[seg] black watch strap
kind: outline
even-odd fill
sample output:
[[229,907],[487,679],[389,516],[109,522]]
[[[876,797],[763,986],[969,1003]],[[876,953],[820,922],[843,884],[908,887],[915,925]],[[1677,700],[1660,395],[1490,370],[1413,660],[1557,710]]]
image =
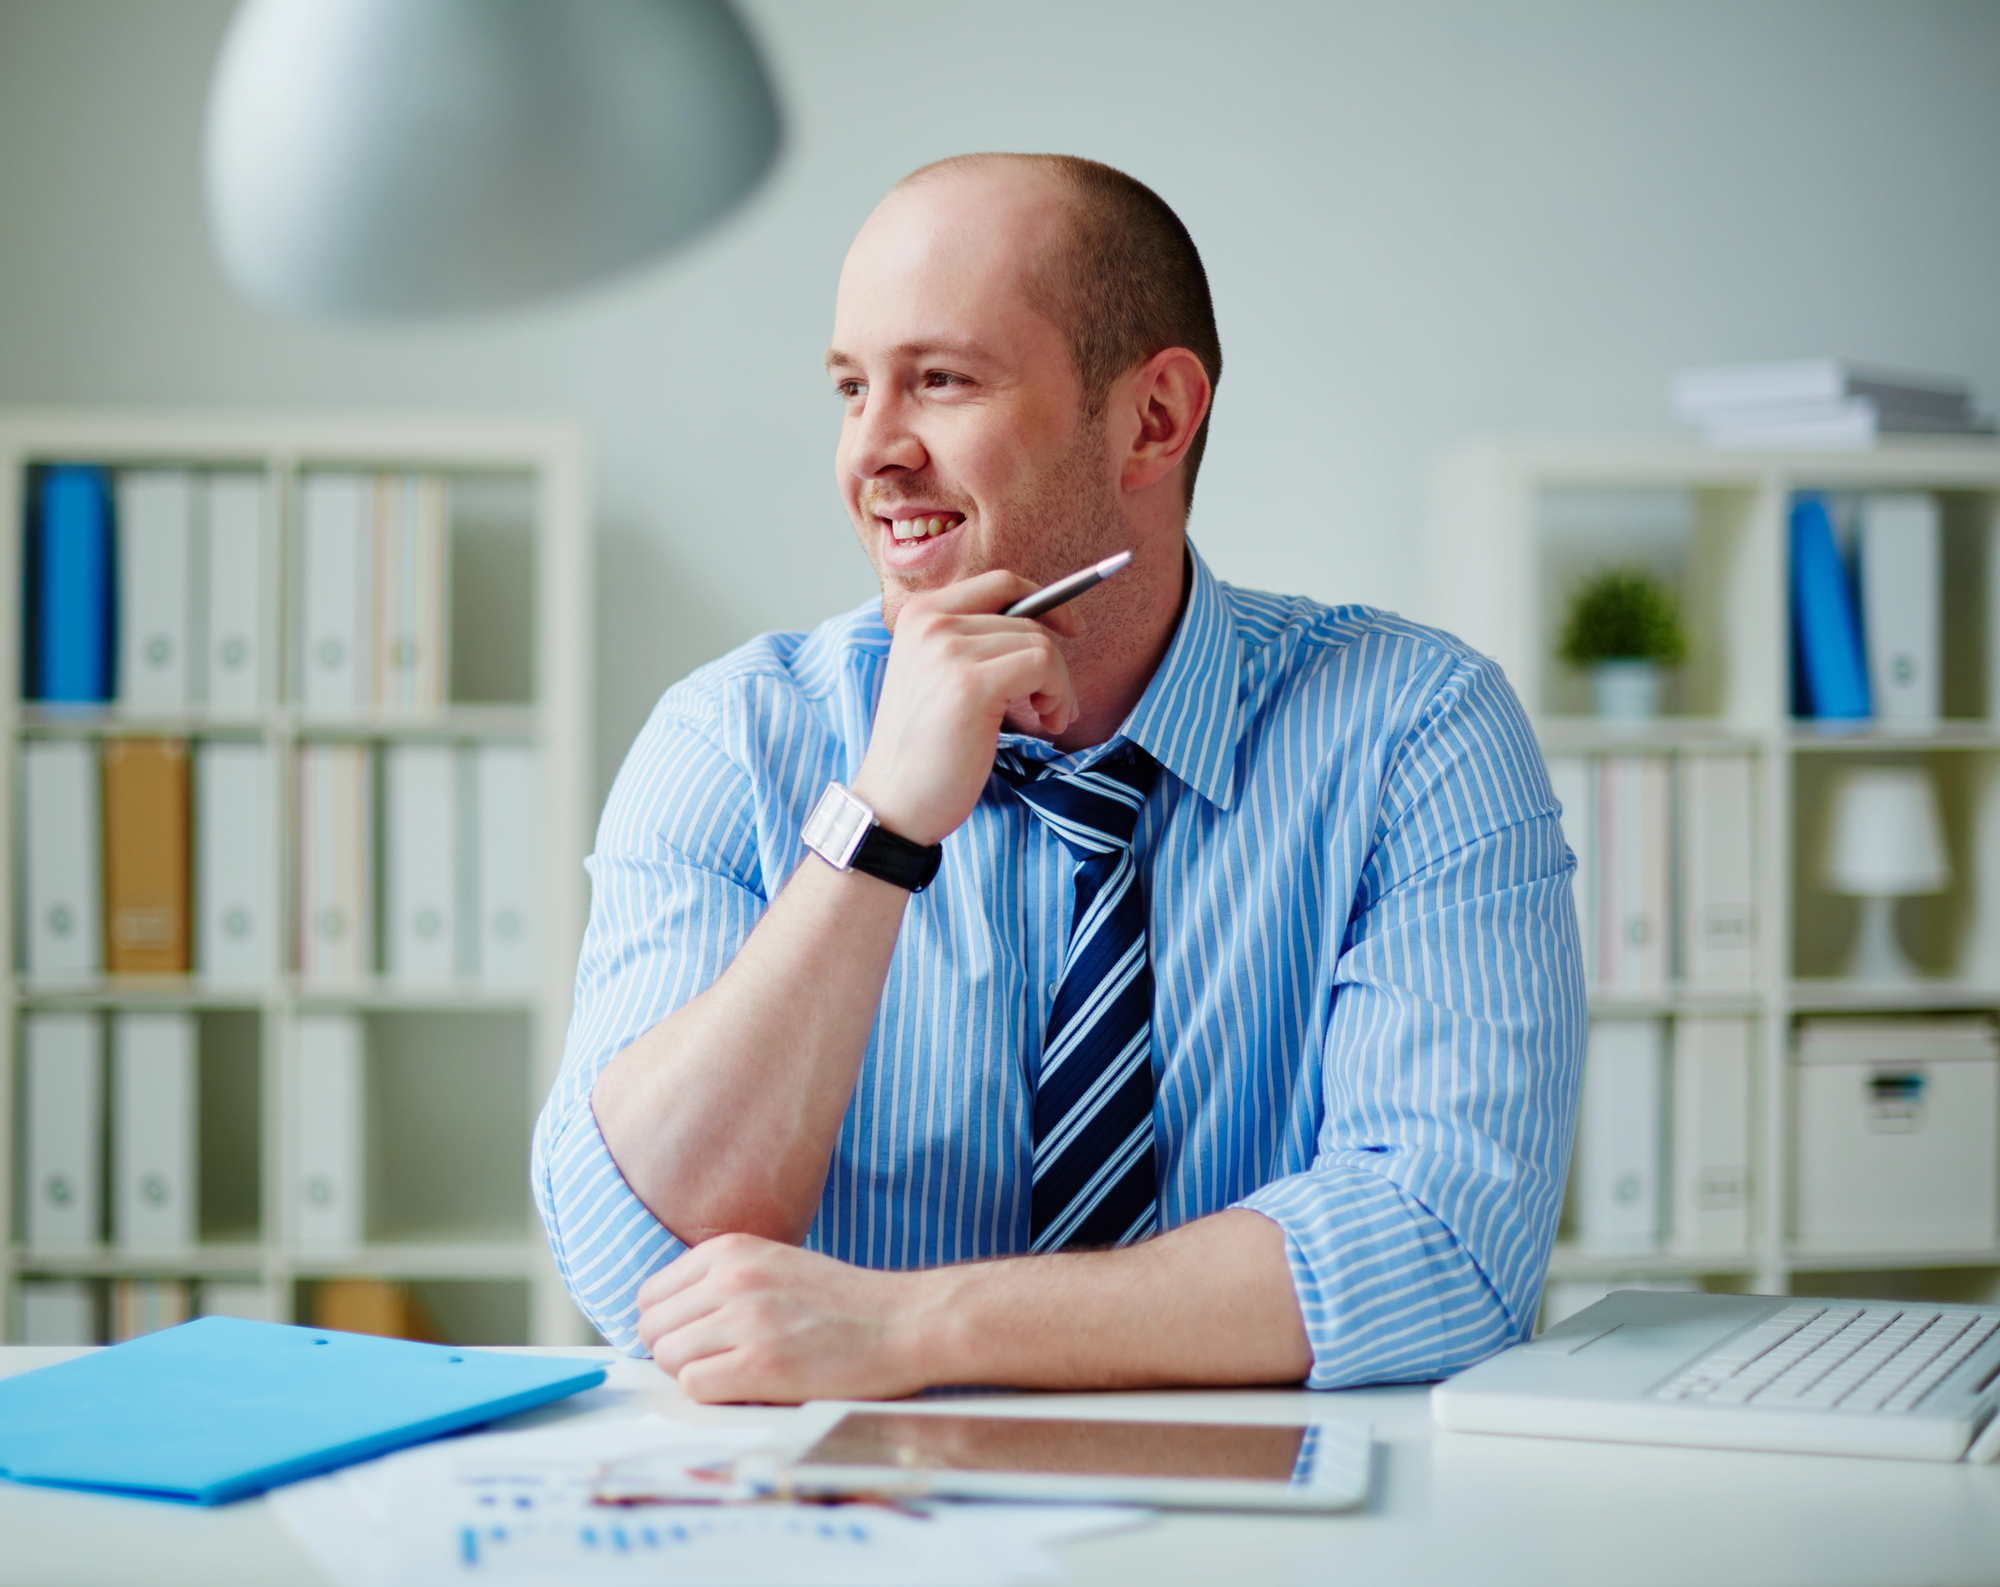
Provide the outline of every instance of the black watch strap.
[[851,858],[851,868],[913,892],[921,892],[933,881],[941,865],[942,845],[921,845],[892,833],[878,824],[872,824]]
[[857,870],[913,892],[922,891],[935,877],[942,862],[942,844],[923,846],[887,830],[878,823],[872,808],[837,781],[830,782],[800,831],[805,844],[838,870]]

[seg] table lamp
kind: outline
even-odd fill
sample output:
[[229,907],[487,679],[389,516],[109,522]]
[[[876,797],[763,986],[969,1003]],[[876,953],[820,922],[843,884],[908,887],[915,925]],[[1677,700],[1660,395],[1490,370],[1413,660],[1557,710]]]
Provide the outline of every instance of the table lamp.
[[752,40],[727,0],[245,0],[232,19],[215,68],[207,114],[205,164],[211,236],[224,273],[246,297],[283,311],[326,317],[388,318],[496,308],[528,301],[624,271],[700,233],[743,199],[769,169],[780,138],[776,101]]
[[1838,772],[1833,787],[1824,880],[1830,891],[1862,899],[1860,927],[1848,975],[1869,982],[1901,982],[1915,979],[1919,972],[1903,952],[1895,929],[1895,908],[1898,898],[1943,892],[1951,880],[1935,786],[1928,772],[1918,767],[1851,767]]

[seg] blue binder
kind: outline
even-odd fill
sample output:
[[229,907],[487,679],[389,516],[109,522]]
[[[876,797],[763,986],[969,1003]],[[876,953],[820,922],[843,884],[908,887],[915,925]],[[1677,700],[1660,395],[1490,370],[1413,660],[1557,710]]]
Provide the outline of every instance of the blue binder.
[[1825,719],[1867,718],[1872,712],[1857,606],[1845,566],[1836,547],[1825,503],[1814,495],[1796,497],[1791,514],[1791,555],[1795,657],[1803,686],[1803,714]]
[[475,1425],[596,1386],[606,1377],[603,1365],[574,1358],[495,1353],[211,1316],[59,1364],[0,1380],[0,1472],[17,1482],[103,1490],[210,1506]]
[[109,479],[105,469],[80,465],[56,465],[37,470],[34,475],[28,581],[26,697],[51,702],[100,702],[112,698],[114,638],[114,539]]

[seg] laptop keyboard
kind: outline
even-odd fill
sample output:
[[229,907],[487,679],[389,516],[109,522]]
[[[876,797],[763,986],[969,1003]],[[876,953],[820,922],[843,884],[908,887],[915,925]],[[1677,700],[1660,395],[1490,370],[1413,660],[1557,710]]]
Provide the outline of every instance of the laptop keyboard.
[[1687,1367],[1654,1393],[1660,1399],[1789,1409],[1896,1414],[1915,1410],[1932,1390],[2000,1329],[2000,1312],[1932,1309],[1919,1305],[1800,1302],[1787,1307]]

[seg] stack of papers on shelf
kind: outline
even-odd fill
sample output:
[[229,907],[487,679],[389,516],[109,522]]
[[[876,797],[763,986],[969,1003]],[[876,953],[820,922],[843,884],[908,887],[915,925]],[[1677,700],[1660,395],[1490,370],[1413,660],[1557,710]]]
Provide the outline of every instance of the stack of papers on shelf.
[[1975,410],[1968,385],[1955,377],[1879,369],[1830,358],[1706,368],[1682,371],[1673,381],[1672,400],[1677,417],[1700,428],[1712,445],[1744,449],[1866,449],[1887,434],[1992,434],[1994,422]]
[[446,1441],[289,1487],[271,1497],[280,1518],[339,1587],[431,1587],[446,1581],[492,1579],[522,1587],[593,1582],[674,1582],[679,1587],[993,1587],[1061,1574],[1046,1545],[1145,1523],[1150,1512],[1129,1508],[948,1503],[820,1505],[746,1499],[730,1468],[769,1446],[770,1428],[689,1425],[649,1415],[629,1421],[566,1422],[548,1428]]

